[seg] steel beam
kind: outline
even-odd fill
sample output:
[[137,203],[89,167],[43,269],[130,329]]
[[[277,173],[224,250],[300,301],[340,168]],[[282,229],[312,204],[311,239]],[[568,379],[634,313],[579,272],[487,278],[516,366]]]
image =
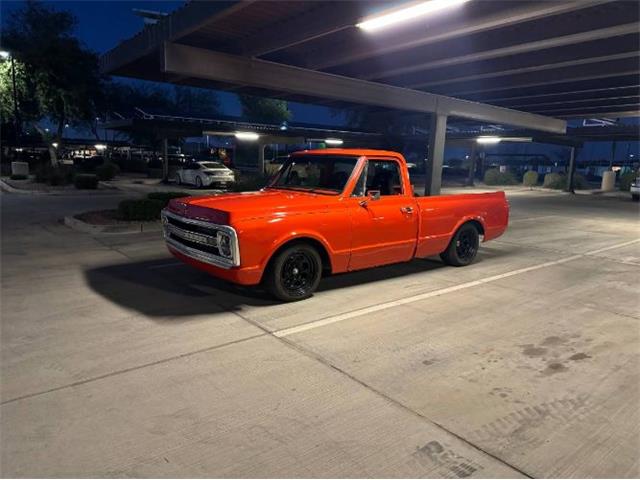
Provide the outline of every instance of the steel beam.
[[495,123],[499,123],[555,133],[564,133],[566,129],[566,122],[556,119],[439,95],[309,70],[262,60],[253,59],[177,44],[165,43],[162,69],[164,73],[181,75],[195,79],[203,79],[235,85],[242,85],[273,91],[384,107],[417,112],[434,113]]
[[447,115],[432,114],[429,135],[428,151],[426,168],[425,191],[425,196],[435,195],[439,195],[441,190],[443,161],[446,138]]
[[561,68],[574,67],[617,60],[632,59],[638,58],[640,52],[636,51],[632,51],[607,55],[577,59],[553,63],[533,65],[528,67],[516,68],[509,69],[459,77],[451,77],[443,80],[422,82],[413,84],[403,85],[408,88],[419,89],[443,85],[450,85],[454,83],[467,82],[519,74],[527,74],[544,71],[544,72]]
[[453,23],[434,24],[427,30],[422,29],[405,33],[395,31],[386,35],[381,35],[373,48],[372,43],[365,34],[355,44],[345,45],[339,50],[333,49],[317,53],[306,65],[312,69],[325,69],[381,55],[389,54],[410,48],[424,46],[446,40],[507,27],[551,16],[567,13],[610,2],[611,0],[602,1],[542,2],[495,12],[481,17],[464,15],[460,20]]
[[316,8],[297,16],[285,24],[276,25],[270,24],[266,26],[264,30],[240,41],[240,50],[244,56],[261,56],[329,35],[354,26],[357,21],[362,4],[358,2],[332,2],[330,6],[324,5],[327,9],[320,12]]
[[540,76],[528,75],[523,78],[524,83],[510,82],[504,82],[504,85],[490,87],[464,91],[449,91],[445,93],[448,95],[461,96],[472,95],[480,93],[503,91],[560,84],[566,83],[596,80],[640,74],[640,67],[629,64],[621,66],[624,70],[613,71],[602,66],[602,68],[597,71],[605,73],[585,72],[578,69],[574,69],[567,72],[561,72],[557,75],[538,75]]
[[[592,93],[611,92],[615,92],[619,90],[623,90],[634,89],[634,93],[640,92],[640,85],[635,80],[633,84],[620,86],[585,89],[571,89],[570,91],[562,92],[555,92],[538,94],[520,95],[507,97],[491,98],[483,99],[484,102],[492,104],[499,103],[508,103],[521,100],[525,101],[529,99],[556,97],[560,98],[577,95],[582,99],[582,95]],[[515,105],[508,108],[519,108],[525,105]]]
[[638,25],[636,21],[628,23],[605,28],[596,29],[569,35],[558,36],[536,41],[523,43],[454,57],[447,57],[436,60],[421,63],[417,62],[402,67],[369,74],[359,77],[368,80],[378,80],[408,73],[481,61],[508,56],[525,54],[531,52],[603,39],[637,33]]

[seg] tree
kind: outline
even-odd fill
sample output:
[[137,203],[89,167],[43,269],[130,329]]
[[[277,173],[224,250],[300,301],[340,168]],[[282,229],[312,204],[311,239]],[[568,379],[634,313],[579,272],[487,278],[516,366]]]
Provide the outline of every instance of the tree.
[[239,98],[242,108],[242,116],[251,121],[266,123],[277,124],[288,121],[292,118],[292,113],[288,108],[287,102],[283,100],[273,99],[251,96],[252,95],[240,94]]
[[174,110],[176,114],[180,115],[209,118],[214,117],[219,113],[220,105],[217,95],[212,91],[187,86],[179,85],[174,85]]
[[57,10],[33,0],[29,0],[22,8],[13,12],[2,32],[2,46],[8,48],[24,69],[24,75],[32,85],[33,98],[34,103],[32,114],[33,120],[47,116],[56,124],[54,134],[48,138],[52,164],[57,165],[56,149],[52,144],[62,145],[64,128],[67,123],[79,124],[95,117],[95,100],[99,95],[101,85],[97,55],[85,48],[73,34],[76,24],[76,19],[71,13]]

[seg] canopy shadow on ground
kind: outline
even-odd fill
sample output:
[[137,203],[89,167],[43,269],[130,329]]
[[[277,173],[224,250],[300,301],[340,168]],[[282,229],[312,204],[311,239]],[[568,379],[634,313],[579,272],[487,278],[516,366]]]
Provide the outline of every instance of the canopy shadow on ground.
[[[238,310],[245,306],[261,307],[275,305],[279,303],[271,298],[262,288],[237,286],[216,278],[189,266],[163,259],[141,261],[102,266],[85,270],[84,274],[88,285],[93,291],[119,306],[137,311],[149,317],[174,322],[176,317],[180,318],[205,314],[210,315]],[[322,279],[318,291],[324,292],[446,268],[441,261],[433,259],[417,259],[410,262],[326,277]]]

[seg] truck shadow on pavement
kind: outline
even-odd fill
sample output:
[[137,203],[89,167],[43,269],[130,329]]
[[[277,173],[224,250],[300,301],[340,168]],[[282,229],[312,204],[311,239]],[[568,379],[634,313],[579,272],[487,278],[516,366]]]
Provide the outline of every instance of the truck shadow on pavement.
[[[106,299],[122,307],[136,311],[158,320],[174,321],[179,318],[206,314],[215,314],[238,310],[245,306],[269,306],[281,303],[273,299],[260,287],[242,287],[225,282],[184,264],[164,258],[157,260],[150,260],[90,268],[84,271],[87,283],[92,290]],[[324,292],[379,281],[426,272],[446,267],[439,260],[417,259],[411,262],[325,277],[321,282],[317,292]]]

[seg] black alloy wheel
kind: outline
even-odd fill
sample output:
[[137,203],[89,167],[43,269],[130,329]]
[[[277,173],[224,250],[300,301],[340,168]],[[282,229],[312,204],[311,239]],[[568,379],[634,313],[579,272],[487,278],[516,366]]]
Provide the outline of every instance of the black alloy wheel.
[[267,289],[277,298],[284,301],[293,301],[300,300],[310,297],[316,289],[320,281],[322,270],[322,262],[317,250],[310,245],[301,243],[285,249],[278,254],[272,261],[266,275],[265,281]]
[[479,231],[475,224],[471,223],[466,223],[460,227],[452,239],[447,249],[439,256],[446,264],[454,266],[466,266],[473,262],[477,254],[479,247]]

